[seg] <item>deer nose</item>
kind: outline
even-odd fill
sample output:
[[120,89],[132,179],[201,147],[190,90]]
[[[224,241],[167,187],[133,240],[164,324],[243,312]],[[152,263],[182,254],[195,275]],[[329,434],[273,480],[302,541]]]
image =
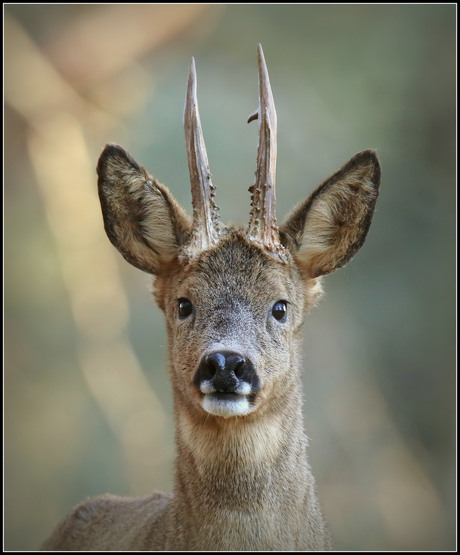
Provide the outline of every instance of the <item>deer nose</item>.
[[252,364],[248,359],[238,353],[227,351],[214,352],[203,357],[194,378],[194,385],[203,391],[203,384],[207,382],[207,387],[211,389],[215,392],[230,393],[236,392],[241,388],[241,384],[247,383],[251,388],[252,392],[258,388],[258,379]]

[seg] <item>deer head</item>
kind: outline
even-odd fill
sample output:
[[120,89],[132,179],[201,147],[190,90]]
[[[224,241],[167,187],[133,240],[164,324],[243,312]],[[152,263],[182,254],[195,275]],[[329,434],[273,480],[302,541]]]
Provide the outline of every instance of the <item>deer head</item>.
[[259,108],[251,119],[259,119],[259,140],[255,183],[251,188],[251,210],[247,229],[222,225],[219,219],[197,104],[195,62],[191,62],[184,119],[186,144],[192,192],[193,218],[189,217],[174,199],[168,189],[153,178],[120,146],[107,144],[98,161],[99,193],[106,232],[111,241],[129,263],[154,276],[155,298],[166,316],[169,340],[170,368],[176,404],[193,418],[229,418],[237,416],[253,419],[270,412],[274,413],[299,396],[297,348],[303,317],[321,291],[320,277],[346,264],[363,244],[369,228],[378,194],[380,167],[374,150],[366,150],[356,155],[322,184],[278,226],[275,214],[276,135],[277,118],[263,51],[259,45]]

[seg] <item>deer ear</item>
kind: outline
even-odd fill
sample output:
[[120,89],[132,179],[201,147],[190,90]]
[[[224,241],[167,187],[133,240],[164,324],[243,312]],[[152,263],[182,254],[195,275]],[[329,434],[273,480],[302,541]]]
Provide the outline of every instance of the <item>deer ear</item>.
[[380,179],[380,167],[375,151],[367,150],[356,155],[339,170],[315,190],[306,201],[294,210],[280,229],[280,233],[283,243],[294,255],[301,269],[308,277],[313,278],[327,274],[344,265],[352,258],[363,244],[371,222],[378,194]]
[[153,274],[159,274],[164,266],[178,255],[181,246],[190,236],[191,224],[190,219],[174,199],[166,187],[158,183],[120,146],[112,144],[106,146],[99,159],[97,167],[99,196],[101,204],[105,229],[110,240],[129,263],[146,272]]

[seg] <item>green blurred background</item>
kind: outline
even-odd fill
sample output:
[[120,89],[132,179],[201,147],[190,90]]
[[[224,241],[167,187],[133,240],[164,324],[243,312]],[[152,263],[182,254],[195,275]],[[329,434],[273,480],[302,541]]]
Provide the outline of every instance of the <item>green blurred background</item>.
[[155,489],[171,490],[174,453],[172,403],[166,368],[166,338],[163,317],[150,296],[150,278],[126,264],[105,237],[96,191],[95,164],[105,142],[119,142],[169,188],[190,213],[190,196],[182,123],[186,81],[191,55],[196,57],[201,118],[223,220],[246,223],[257,149],[257,125],[245,122],[257,105],[257,43],[263,44],[278,112],[278,219],[359,150],[376,147],[382,166],[381,193],[367,242],[352,264],[323,280],[327,295],[306,320],[304,350],[305,414],[311,461],[325,513],[339,550],[453,550],[456,544],[456,361],[455,323],[456,139],[456,5],[29,5],[12,4],[4,6],[5,84],[5,205],[4,547],[8,550],[34,550],[75,502],[96,493],[139,494]]

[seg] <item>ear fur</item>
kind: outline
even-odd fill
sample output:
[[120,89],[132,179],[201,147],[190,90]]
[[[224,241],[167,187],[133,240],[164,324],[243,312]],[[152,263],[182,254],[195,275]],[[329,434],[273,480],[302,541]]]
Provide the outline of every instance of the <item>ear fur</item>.
[[356,253],[363,244],[370,226],[377,198],[381,172],[377,157],[374,150],[366,150],[357,154],[338,171],[317,188],[307,199],[297,207],[280,228],[280,234],[283,243],[294,255],[301,269],[310,279],[330,273],[348,262]]
[[99,196],[102,209],[105,230],[110,240],[129,263],[146,272],[157,275],[165,265],[178,255],[181,245],[185,243],[190,236],[191,222],[185,212],[176,202],[166,187],[157,182],[119,145],[109,144],[104,149],[99,159],[97,167]]

